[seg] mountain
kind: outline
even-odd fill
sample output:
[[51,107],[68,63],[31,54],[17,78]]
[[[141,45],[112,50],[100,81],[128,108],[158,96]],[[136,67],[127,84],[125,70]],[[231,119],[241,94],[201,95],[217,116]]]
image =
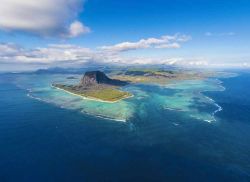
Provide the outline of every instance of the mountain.
[[100,84],[110,85],[117,86],[122,86],[128,84],[128,82],[109,78],[106,74],[100,71],[86,71],[80,82],[80,86],[86,87],[93,86]]
[[37,74],[79,74],[83,73],[87,71],[102,70],[107,69],[107,68],[103,66],[99,66],[98,65],[94,66],[88,66],[77,68],[70,68],[54,67],[46,69],[39,69],[34,72]]

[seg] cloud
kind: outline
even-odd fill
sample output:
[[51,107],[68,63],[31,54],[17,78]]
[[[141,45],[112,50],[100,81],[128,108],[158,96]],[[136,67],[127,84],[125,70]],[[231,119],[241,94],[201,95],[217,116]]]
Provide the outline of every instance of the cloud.
[[55,64],[55,63],[60,64],[60,62],[76,63],[77,62],[85,62],[92,58],[93,54],[91,50],[87,48],[77,46],[73,45],[61,44],[56,45],[53,44],[43,48],[39,47],[34,49],[25,49],[20,47],[13,44],[0,44],[0,63],[24,63],[28,63]]
[[[26,64],[34,64],[53,65],[69,64],[67,65],[76,64],[82,64],[90,62],[96,62],[106,64],[174,64],[178,59],[162,58],[156,58],[144,57],[140,56],[132,57],[128,55],[124,55],[119,52],[108,51],[100,49],[95,50],[79,46],[67,44],[51,44],[45,47],[39,47],[31,49],[26,49],[11,43],[7,44],[2,43],[0,46],[0,63],[9,64],[21,63]],[[159,39],[152,38],[148,39],[143,39],[144,44],[152,45],[157,46],[167,46],[176,48],[180,45],[176,43],[165,43],[166,36],[165,38]],[[167,40],[176,40],[176,37],[168,37]]]
[[161,49],[166,48],[175,48],[176,49],[181,47],[180,44],[175,42],[176,43],[166,44],[162,44],[154,47],[157,48]]
[[16,55],[23,50],[22,49],[22,48],[14,44],[10,43],[1,43],[0,46],[0,57],[2,58],[11,57]]
[[207,32],[206,31],[205,36],[232,36],[237,35],[233,32],[229,32],[219,33],[215,33]]
[[205,36],[211,36],[214,35],[210,32],[207,32],[206,31]]
[[49,67],[58,66],[73,66],[82,65],[91,62],[106,65],[106,64],[133,65],[157,64],[161,64],[179,66],[197,67],[208,66],[207,61],[203,58],[197,58],[167,57],[163,57],[159,58],[155,57],[132,56],[127,56],[111,52],[91,50],[91,49],[79,46],[67,44],[52,44],[45,47],[40,47],[32,49],[26,49],[21,47],[14,44],[0,44],[0,65],[27,65],[27,67],[37,65]]
[[82,23],[78,21],[74,21],[73,24],[72,22],[69,28],[68,34],[66,34],[66,38],[67,36],[70,37],[76,37],[82,34],[88,33],[90,32],[90,28],[86,26]]
[[61,66],[69,67],[83,65],[89,63],[96,63],[105,65],[108,64],[120,64],[124,65],[145,64],[161,64],[188,67],[245,67],[250,67],[246,57],[244,61],[237,62],[234,60],[220,63],[216,60],[208,60],[202,57],[170,57],[166,55],[158,58],[156,54],[154,57],[138,56],[134,56],[130,54],[124,54],[123,52],[125,51],[144,48],[180,48],[180,43],[190,40],[190,36],[177,35],[172,36],[163,36],[160,38],[154,38],[142,39],[137,42],[124,42],[108,48],[107,47],[103,47],[95,49],[69,44],[53,44],[43,47],[30,48],[28,49],[12,43],[0,43],[0,67],[13,65],[13,68],[17,68],[26,65],[28,69],[36,64],[38,69],[40,65],[48,67]]
[[114,52],[123,52],[131,50],[141,49],[152,48],[181,48],[180,43],[189,41],[192,38],[189,36],[177,34],[173,36],[166,35],[159,38],[152,38],[142,39],[136,42],[124,42],[109,46],[103,46],[99,48],[102,50]]
[[138,65],[155,64],[161,65],[161,64],[174,66],[196,68],[208,68],[217,67],[223,68],[227,67],[242,68],[250,68],[250,64],[246,61],[240,62],[223,62],[219,63],[215,61],[208,60],[202,57],[167,57],[169,56],[157,57],[131,56],[109,51],[95,50],[79,46],[67,44],[52,44],[45,47],[39,47],[32,49],[26,49],[20,46],[11,43],[5,44],[0,42],[0,71],[4,71],[3,68],[8,68],[8,70],[16,71],[17,69],[22,68],[23,70],[43,68],[59,66],[70,67],[81,66],[88,63],[96,63],[105,65],[109,64],[128,65]]
[[82,10],[83,0],[26,0],[22,1],[18,0],[1,0],[0,13],[0,29],[6,31],[19,31],[26,32],[42,36],[63,36],[72,37],[77,36],[81,34],[89,32],[89,28],[85,26],[80,22],[75,20],[77,16]]

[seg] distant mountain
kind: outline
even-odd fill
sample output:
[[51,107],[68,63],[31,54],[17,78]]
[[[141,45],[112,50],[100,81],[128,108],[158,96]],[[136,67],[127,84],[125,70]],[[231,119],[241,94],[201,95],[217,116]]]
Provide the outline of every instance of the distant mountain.
[[44,69],[40,69],[34,72],[37,74],[47,74],[45,73],[54,74],[79,74],[84,72],[88,69],[84,68],[65,68],[56,67],[52,68]]
[[83,67],[73,68],[68,68],[58,67],[54,67],[46,69],[39,69],[34,72],[37,74],[81,74],[87,71],[102,70],[109,70],[109,68],[105,66],[93,65],[87,65]]
[[56,67],[49,68],[45,69],[39,69],[33,72],[29,72],[31,73],[42,74],[81,74],[88,71],[92,71],[99,70],[106,73],[111,73],[115,71],[130,71],[132,68],[132,70],[145,69],[149,69],[166,70],[177,70],[178,68],[172,66],[166,65],[132,65],[134,66],[128,65],[104,65],[88,64],[81,67],[70,68]]

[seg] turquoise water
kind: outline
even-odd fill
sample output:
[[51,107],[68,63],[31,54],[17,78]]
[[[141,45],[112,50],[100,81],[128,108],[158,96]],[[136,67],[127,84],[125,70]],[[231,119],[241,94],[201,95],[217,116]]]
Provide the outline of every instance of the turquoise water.
[[222,78],[212,78],[205,80],[192,80],[179,82],[163,86],[138,84],[128,86],[122,89],[133,92],[134,97],[113,104],[84,100],[79,97],[68,94],[62,91],[51,88],[50,84],[54,82],[75,82],[79,80],[69,80],[65,78],[70,75],[40,74],[4,74],[0,76],[0,147],[0,181],[84,181],[215,181],[246,182],[250,180],[250,121],[250,92],[248,92],[250,83],[250,73],[240,73],[238,77]]
[[[223,91],[224,89],[220,81],[216,79],[194,80],[179,81],[168,85],[135,84],[124,87],[122,89],[130,92],[135,96],[115,103],[110,103],[88,100],[51,87],[51,83],[57,83],[74,84],[79,82],[81,75],[50,75],[35,75],[24,75],[20,76],[15,80],[15,84],[19,86],[19,87],[28,91],[28,96],[35,99],[53,104],[59,107],[68,109],[77,110],[83,113],[119,121],[127,121],[135,115],[135,113],[141,117],[145,117],[145,109],[142,108],[146,106],[144,105],[152,106],[156,109],[173,110],[184,113],[184,114],[202,121],[212,122],[216,120],[215,114],[222,109],[215,101],[205,95],[203,92],[208,91]],[[72,80],[66,77],[73,76],[77,78]]]

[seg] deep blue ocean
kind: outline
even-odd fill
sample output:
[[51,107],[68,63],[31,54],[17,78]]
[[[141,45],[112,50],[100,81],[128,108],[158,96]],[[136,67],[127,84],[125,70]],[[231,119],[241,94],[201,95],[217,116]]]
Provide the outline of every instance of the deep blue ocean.
[[[40,182],[71,181],[102,182],[106,181],[117,182],[129,181],[158,182],[174,181],[211,182],[250,182],[250,73],[242,72],[236,77],[220,79],[226,90],[209,92],[204,93],[224,109],[216,114],[217,120],[211,123],[202,121],[186,116],[180,112],[156,109],[147,104],[143,109],[147,116],[142,118],[136,114],[126,122],[115,121],[80,113],[76,110],[65,109],[58,106],[27,97],[27,90],[21,88],[12,82],[19,74],[0,74],[0,182]],[[136,112],[140,112],[142,108],[137,108]],[[179,124],[173,126],[173,122]]]

